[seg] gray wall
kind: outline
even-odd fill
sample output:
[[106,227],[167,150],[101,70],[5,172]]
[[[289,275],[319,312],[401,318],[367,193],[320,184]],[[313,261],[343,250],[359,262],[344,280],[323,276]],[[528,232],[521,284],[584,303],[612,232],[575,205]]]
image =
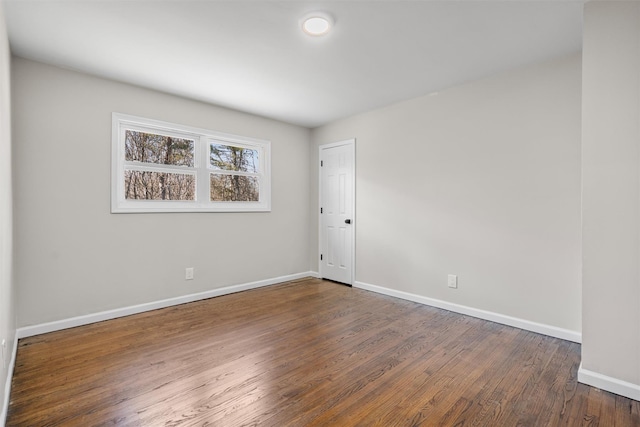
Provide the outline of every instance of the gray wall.
[[[16,272],[19,326],[27,326],[244,283],[309,271],[308,231],[310,227],[308,195],[309,129],[291,125],[54,67],[14,57],[12,64],[14,137]],[[272,212],[266,213],[110,214],[111,115],[113,111],[268,140],[272,143]],[[185,267],[195,267],[195,281],[184,281]]]
[[585,8],[583,75],[583,162],[582,166],[583,188],[583,331],[582,368],[634,384],[640,397],[640,279],[638,267],[640,259],[640,13],[640,2],[589,2]]
[[[2,4],[0,4],[0,341],[6,340],[5,358],[0,362],[0,402],[5,403],[5,387],[8,377],[9,360],[12,354],[16,328],[13,281],[12,203],[12,179],[10,117],[10,54]],[[0,412],[0,424],[4,422],[4,415]],[[0,411],[5,410],[1,406]]]
[[[581,127],[581,57],[575,55],[550,62],[534,65],[359,115],[315,129],[312,133],[311,184],[311,262],[317,266],[317,208],[318,145],[356,137],[356,281],[367,283],[579,332],[581,324],[580,151]],[[447,288],[447,274],[458,274],[459,288],[454,290]]]

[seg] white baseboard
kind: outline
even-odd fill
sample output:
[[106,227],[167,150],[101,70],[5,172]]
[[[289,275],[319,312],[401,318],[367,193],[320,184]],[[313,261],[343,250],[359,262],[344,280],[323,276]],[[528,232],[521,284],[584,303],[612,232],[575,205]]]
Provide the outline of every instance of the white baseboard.
[[583,368],[581,362],[578,372],[578,382],[604,390],[635,400],[640,401],[640,385],[634,384],[595,372]]
[[497,313],[457,304],[418,295],[356,281],[354,287],[423,304],[470,316],[538,333],[578,343],[581,343],[581,333],[574,331],[513,317]]
[[0,414],[0,425],[5,427],[6,420],[8,413],[8,409],[10,401],[10,397],[11,387],[17,352],[18,340],[17,332],[14,336],[13,347],[11,356],[8,367],[7,376],[4,389],[4,400],[2,406],[2,410]]
[[320,278],[320,276],[319,272],[314,271],[310,271],[309,273],[308,271],[308,276],[311,277],[316,278]]
[[18,328],[16,334],[18,338],[23,338],[98,322],[167,307],[196,301],[257,288],[307,277],[317,277],[317,273],[313,272],[304,272],[242,284],[229,286],[198,293],[192,294],[136,305],[80,316],[47,323]]

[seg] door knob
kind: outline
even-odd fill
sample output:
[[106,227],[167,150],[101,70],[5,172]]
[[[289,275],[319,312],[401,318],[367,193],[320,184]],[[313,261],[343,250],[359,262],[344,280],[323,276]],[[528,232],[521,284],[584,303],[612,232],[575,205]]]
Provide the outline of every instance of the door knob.
[[351,219],[346,219],[345,222],[347,224],[351,224]]

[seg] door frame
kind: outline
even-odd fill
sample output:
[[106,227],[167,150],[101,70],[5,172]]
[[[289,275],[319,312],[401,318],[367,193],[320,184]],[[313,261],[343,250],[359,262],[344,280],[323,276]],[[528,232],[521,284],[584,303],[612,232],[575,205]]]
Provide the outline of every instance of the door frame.
[[351,146],[352,162],[351,161],[352,176],[351,184],[352,198],[352,204],[351,208],[352,214],[352,221],[350,229],[351,247],[351,274],[349,286],[353,286],[355,282],[355,258],[356,250],[355,232],[357,224],[356,208],[356,150],[355,148],[356,138],[349,139],[331,143],[319,145],[318,150],[318,181],[319,179],[318,190],[318,257],[319,267],[318,269],[319,277],[323,278],[323,263],[320,259],[320,254],[322,254],[323,246],[322,220],[324,219],[320,213],[320,209],[322,205],[323,192],[322,179],[322,168],[320,163],[323,159],[322,155],[323,150],[341,146]]

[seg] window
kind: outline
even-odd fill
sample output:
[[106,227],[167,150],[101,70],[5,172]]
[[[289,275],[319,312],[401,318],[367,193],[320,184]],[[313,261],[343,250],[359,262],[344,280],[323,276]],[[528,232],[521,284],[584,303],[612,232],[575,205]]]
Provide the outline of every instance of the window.
[[225,212],[270,211],[270,142],[256,139],[219,133],[211,131],[116,113],[112,114],[112,213],[141,212]]

